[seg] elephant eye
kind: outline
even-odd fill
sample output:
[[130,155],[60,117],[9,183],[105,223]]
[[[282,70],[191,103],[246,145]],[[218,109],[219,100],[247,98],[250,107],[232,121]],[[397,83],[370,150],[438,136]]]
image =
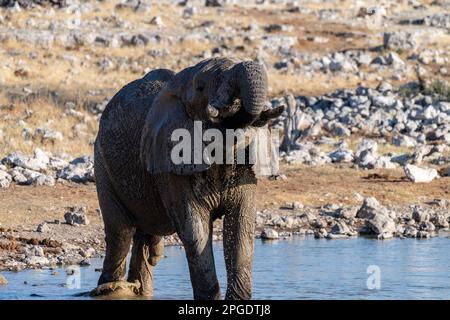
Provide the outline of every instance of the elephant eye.
[[196,89],[197,91],[202,92],[204,90],[204,86],[198,86]]

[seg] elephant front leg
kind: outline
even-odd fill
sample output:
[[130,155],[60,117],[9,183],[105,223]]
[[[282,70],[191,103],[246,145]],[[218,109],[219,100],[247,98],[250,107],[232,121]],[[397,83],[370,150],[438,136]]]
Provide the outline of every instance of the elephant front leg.
[[191,281],[193,288],[194,299],[199,300],[213,300],[220,299],[220,287],[217,278],[215,267],[212,245],[212,221],[202,221],[199,215],[195,214],[189,214],[184,224],[180,229],[178,233],[180,238],[183,243],[185,249],[189,267]]
[[256,211],[254,196],[252,195],[243,198],[233,204],[231,209],[225,215],[223,232],[224,251],[227,274],[227,284],[226,299],[251,299],[252,295],[252,272],[254,245],[254,239]]

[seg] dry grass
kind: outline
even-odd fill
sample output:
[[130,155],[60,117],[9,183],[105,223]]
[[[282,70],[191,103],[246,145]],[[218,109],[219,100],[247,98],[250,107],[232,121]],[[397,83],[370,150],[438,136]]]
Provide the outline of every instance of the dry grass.
[[346,89],[354,88],[359,85],[359,80],[355,77],[351,75],[343,78],[342,75],[338,76],[334,76],[329,74],[319,73],[315,73],[310,79],[300,75],[288,73],[274,73],[276,72],[269,74],[269,81],[270,85],[269,90],[269,96],[279,96],[284,94],[287,92],[309,96],[310,95],[318,95],[328,93],[340,88],[348,88]]
[[[92,154],[92,146],[89,142],[94,141],[97,130],[97,122],[93,117],[84,112],[81,119],[77,117],[65,114],[60,106],[50,99],[38,98],[30,104],[23,102],[19,102],[9,106],[4,105],[0,110],[0,118],[2,121],[0,128],[3,132],[4,140],[0,145],[0,154],[5,154],[16,151],[20,151],[26,154],[32,154],[37,146],[53,153],[67,153],[74,156]],[[24,129],[29,129],[32,135],[36,128],[45,128],[57,131],[62,133],[64,137],[62,141],[53,141],[43,140],[38,137],[26,140],[23,136]],[[74,127],[79,124],[77,131]],[[82,111],[80,106],[77,111]]]

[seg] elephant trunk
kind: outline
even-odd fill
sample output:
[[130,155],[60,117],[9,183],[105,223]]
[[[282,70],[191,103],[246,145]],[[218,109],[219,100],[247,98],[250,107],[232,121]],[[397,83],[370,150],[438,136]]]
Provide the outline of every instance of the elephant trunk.
[[230,128],[243,128],[249,126],[256,120],[263,110],[266,99],[268,83],[266,72],[261,64],[251,61],[245,61],[235,65],[231,70],[231,86],[237,94],[237,96],[241,101],[241,109],[232,116],[226,119],[224,125]]

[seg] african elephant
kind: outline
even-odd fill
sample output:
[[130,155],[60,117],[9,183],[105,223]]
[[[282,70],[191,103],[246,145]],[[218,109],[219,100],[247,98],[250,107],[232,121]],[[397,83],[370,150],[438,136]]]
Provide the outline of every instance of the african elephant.
[[265,107],[267,88],[267,74],[260,64],[250,61],[239,62],[226,58],[214,58],[203,61],[176,74],[169,70],[161,69],[151,71],[141,79],[131,82],[119,91],[107,105],[100,119],[99,131],[95,144],[95,174],[98,197],[105,226],[106,242],[106,257],[98,285],[125,280],[125,261],[132,241],[132,251],[127,282],[140,282],[140,295],[151,295],[153,290],[153,276],[152,269],[163,255],[163,236],[177,233],[185,248],[195,299],[220,299],[220,290],[215,269],[212,247],[212,226],[215,219],[224,216],[224,250],[227,273],[226,299],[250,299],[252,290],[252,264],[255,223],[255,192],[257,180],[251,165],[215,164],[174,164],[169,155],[174,143],[169,138],[174,129],[183,128],[192,131],[194,121],[199,121],[207,127],[223,128],[248,128],[266,124],[269,120],[281,114],[283,108],[271,109]]

